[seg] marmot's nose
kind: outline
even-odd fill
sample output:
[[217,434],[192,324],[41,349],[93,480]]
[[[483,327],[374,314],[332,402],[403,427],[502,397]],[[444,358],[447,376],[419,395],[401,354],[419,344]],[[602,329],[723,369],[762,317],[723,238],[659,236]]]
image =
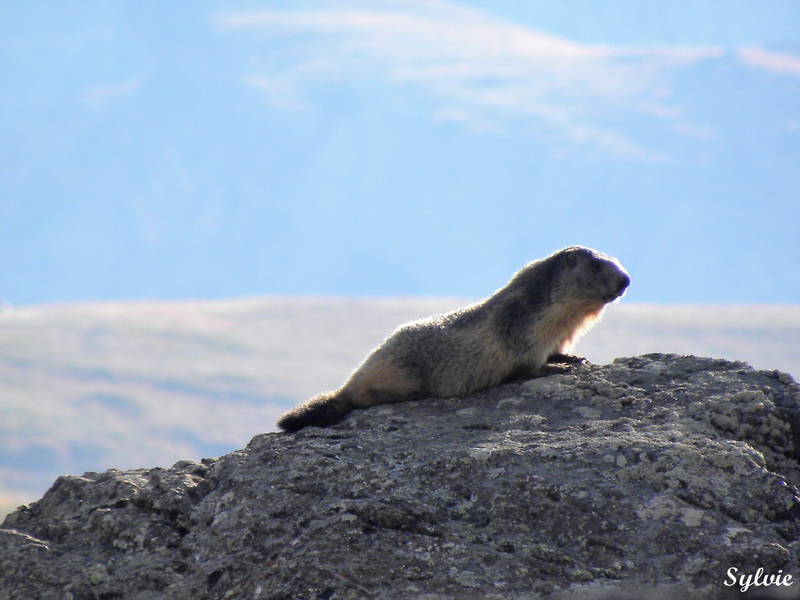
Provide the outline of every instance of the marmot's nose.
[[620,281],[619,288],[619,293],[621,293],[629,286],[631,281],[629,276],[626,274],[622,274]]

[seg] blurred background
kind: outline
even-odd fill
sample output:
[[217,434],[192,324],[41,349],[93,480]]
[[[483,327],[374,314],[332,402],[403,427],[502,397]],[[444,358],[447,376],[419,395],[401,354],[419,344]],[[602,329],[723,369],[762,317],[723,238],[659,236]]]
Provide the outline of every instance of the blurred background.
[[260,431],[273,430],[276,415],[309,395],[338,386],[364,355],[399,323],[488,296],[525,263],[569,244],[584,244],[620,258],[634,280],[626,297],[576,349],[597,363],[647,351],[680,352],[746,360],[758,368],[800,371],[800,4],[794,0],[606,0],[313,0],[157,2],[153,0],[32,0],[0,3],[0,411],[0,511],[40,496],[58,474],[170,464],[234,450]]

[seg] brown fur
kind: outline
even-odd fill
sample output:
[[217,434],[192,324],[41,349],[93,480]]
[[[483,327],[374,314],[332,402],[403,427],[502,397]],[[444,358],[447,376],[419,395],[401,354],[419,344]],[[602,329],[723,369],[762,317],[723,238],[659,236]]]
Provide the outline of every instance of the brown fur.
[[553,356],[576,363],[575,358],[567,355],[579,335],[587,330],[600,316],[605,305],[622,295],[631,280],[616,259],[587,248],[572,246],[528,264],[515,274],[509,283],[486,300],[453,312],[409,323],[400,327],[369,355],[339,390],[318,395],[285,414],[277,422],[283,430],[294,431],[309,425],[324,426],[335,422],[353,409],[427,397],[462,397],[511,379],[544,375],[554,371],[547,361]]

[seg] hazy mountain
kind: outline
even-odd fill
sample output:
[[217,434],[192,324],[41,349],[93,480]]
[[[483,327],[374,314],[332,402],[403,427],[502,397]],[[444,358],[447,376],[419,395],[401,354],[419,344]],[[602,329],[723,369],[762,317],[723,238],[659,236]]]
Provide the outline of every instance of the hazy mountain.
[[[52,306],[6,309],[0,316],[0,501],[9,505],[39,497],[59,474],[171,464],[178,460],[215,456],[243,446],[254,434],[275,430],[274,421],[284,410],[318,392],[338,387],[365,355],[401,322],[464,305],[464,301],[408,299],[358,300],[289,297],[278,297],[218,302],[137,303]],[[576,350],[599,364],[620,356],[657,352],[672,352],[745,360],[757,367],[800,373],[800,308],[762,307],[683,307],[628,305],[611,306],[602,322],[581,341]]]

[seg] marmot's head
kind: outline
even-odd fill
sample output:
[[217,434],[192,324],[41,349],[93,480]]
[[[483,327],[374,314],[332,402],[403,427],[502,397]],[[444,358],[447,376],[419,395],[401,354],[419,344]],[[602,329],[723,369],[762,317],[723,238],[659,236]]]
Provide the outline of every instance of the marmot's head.
[[627,272],[615,258],[592,249],[580,246],[570,246],[559,251],[550,257],[558,261],[560,265],[558,287],[572,299],[578,299],[606,303],[612,302],[623,295],[630,283],[630,278]]

